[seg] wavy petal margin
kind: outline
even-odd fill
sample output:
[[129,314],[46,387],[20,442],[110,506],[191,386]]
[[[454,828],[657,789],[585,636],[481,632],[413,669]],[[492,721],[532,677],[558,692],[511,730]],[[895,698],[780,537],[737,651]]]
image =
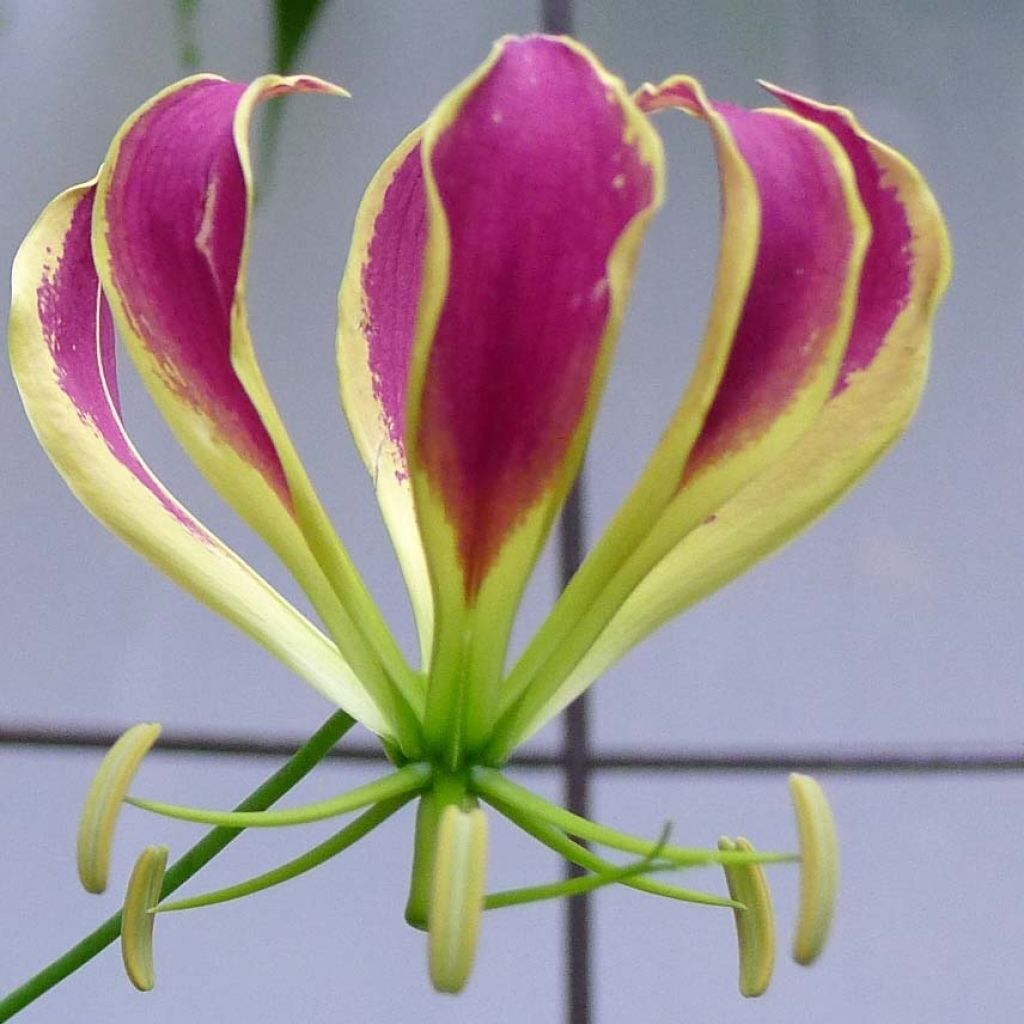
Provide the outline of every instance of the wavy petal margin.
[[533,722],[529,732],[537,730],[628,650],[667,621],[715,591],[796,536],[848,492],[902,434],[916,410],[927,378],[933,320],[952,273],[951,246],[941,210],[922,176],[904,157],[866,132],[847,109],[822,104],[775,87],[767,87],[797,114],[813,120],[831,132],[851,160],[860,194],[874,229],[865,262],[850,339],[832,394],[812,426],[786,454],[738,492],[657,565],[626,602],[553,700]]
[[[363,457],[384,453],[379,472],[408,475],[431,582],[435,623],[426,723],[428,742],[470,742],[490,729],[510,626],[522,588],[578,469],[619,327],[641,236],[663,193],[661,141],[619,83],[583,47],[569,40],[535,36],[501,40],[481,67],[442,101],[423,129],[417,172],[413,138],[371,189],[370,208],[379,203],[371,240],[361,244],[348,279],[361,282],[363,295],[347,316],[359,316],[363,364],[355,384],[373,405],[356,417],[370,422]],[[410,222],[415,226],[399,250],[391,240]],[[466,720],[465,738],[452,725],[453,715]]]
[[253,197],[248,137],[253,110],[262,100],[293,92],[343,93],[338,87],[314,78],[267,75],[247,85],[205,75],[188,78],[166,89],[137,110],[116,134],[98,181],[93,232],[94,258],[120,333],[150,393],[181,444],[222,497],[272,546],[302,586],[353,666],[389,715],[393,698],[377,658],[388,657],[395,680],[404,682],[404,665],[370,595],[333,530],[293,446],[258,366],[247,321],[246,276]]
[[66,191],[48,205],[21,245],[14,263],[12,305],[9,336],[12,367],[29,419],[42,445],[75,495],[104,525],[205,604],[235,623],[325,696],[379,734],[390,735],[387,724],[337,648],[279,594],[176,501],[140,458],[123,427],[118,396],[113,323],[93,265],[90,242],[95,183],[89,182]]
[[814,420],[834,386],[851,331],[870,224],[858,194],[850,161],[831,135],[817,125],[782,110],[748,110],[708,100],[694,79],[678,76],[638,91],[638,103],[647,112],[676,107],[706,121],[714,134],[722,181],[723,239],[715,298],[696,372],[640,481],[514,672],[504,708],[522,697],[521,723],[531,718],[548,700],[636,586],[678,542],[795,442]]
[[415,508],[405,449],[405,427],[409,369],[415,332],[427,234],[426,201],[421,153],[422,127],[410,133],[381,166],[368,187],[357,213],[350,253],[339,296],[338,364],[342,401],[359,453],[372,477],[377,497],[407,584],[419,633],[422,666],[429,667],[433,640],[433,596]]

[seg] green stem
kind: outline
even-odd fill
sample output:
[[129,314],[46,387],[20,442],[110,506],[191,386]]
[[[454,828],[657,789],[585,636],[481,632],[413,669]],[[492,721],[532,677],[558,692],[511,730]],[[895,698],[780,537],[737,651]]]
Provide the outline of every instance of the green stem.
[[[121,929],[121,912],[117,911],[95,930],[19,987],[0,1000],[0,1023],[7,1021],[97,955],[119,937]],[[339,710],[276,772],[238,806],[238,811],[261,811],[272,805],[311,771],[354,724],[354,718]],[[240,834],[242,829],[214,828],[170,867],[165,876],[161,898],[165,898],[191,878]]]
[[506,805],[514,807],[524,816],[541,820],[568,834],[624,852],[646,856],[657,856],[683,867],[693,867],[712,864],[790,863],[800,860],[798,855],[756,852],[752,853],[681,847],[651,841],[598,824],[548,801],[510,780],[494,769],[475,767],[470,772],[470,788],[489,802],[497,800]]

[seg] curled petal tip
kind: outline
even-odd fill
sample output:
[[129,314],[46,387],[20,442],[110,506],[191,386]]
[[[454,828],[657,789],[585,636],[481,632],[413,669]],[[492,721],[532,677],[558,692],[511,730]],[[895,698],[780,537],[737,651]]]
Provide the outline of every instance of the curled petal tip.
[[802,864],[799,913],[793,944],[793,958],[797,963],[807,966],[815,962],[824,950],[833,921],[839,882],[839,846],[834,818],[828,801],[820,784],[810,776],[794,773],[788,779],[797,820]]
[[317,76],[302,74],[287,75],[269,74],[255,80],[248,88],[266,98],[272,97],[278,94],[278,89],[282,92],[299,92],[320,93],[349,99],[352,95],[347,89],[335,83]]
[[154,906],[160,898],[169,852],[167,846],[150,846],[143,850],[137,860],[128,884],[122,915],[121,947],[124,967],[133,985],[140,991],[151,991],[155,985],[155,973],[153,953]]
[[142,761],[160,735],[161,728],[159,724],[141,723],[126,730],[105,755],[88,791],[79,827],[77,841],[77,868],[82,885],[89,892],[97,894],[104,892],[107,885],[112,844],[121,806]]

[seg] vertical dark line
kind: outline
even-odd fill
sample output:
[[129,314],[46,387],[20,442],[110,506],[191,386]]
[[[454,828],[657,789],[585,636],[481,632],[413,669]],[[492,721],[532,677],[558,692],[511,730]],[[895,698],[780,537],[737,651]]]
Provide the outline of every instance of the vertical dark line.
[[[591,898],[584,894],[565,901],[567,984],[566,1017],[568,1024],[591,1024]],[[589,817],[589,784],[592,765],[590,752],[588,696],[584,693],[572,703],[565,712],[563,733],[564,791],[566,806],[575,813]],[[582,561],[584,545],[583,528],[584,478],[582,472],[569,496],[559,526],[561,586],[566,585]],[[586,873],[576,865],[566,863],[566,877],[571,878]]]
[[[565,901],[566,985],[566,1019],[569,1024],[591,1024],[591,902],[586,894]],[[590,760],[588,710],[585,694],[570,705],[564,716],[563,745],[565,802],[570,810],[582,815],[588,815]],[[559,525],[560,585],[565,587],[581,564],[585,547],[584,528],[584,480],[583,468],[567,500]],[[572,0],[541,0],[542,30],[548,33],[569,35],[573,33]],[[567,878],[583,873],[574,865],[567,865]]]

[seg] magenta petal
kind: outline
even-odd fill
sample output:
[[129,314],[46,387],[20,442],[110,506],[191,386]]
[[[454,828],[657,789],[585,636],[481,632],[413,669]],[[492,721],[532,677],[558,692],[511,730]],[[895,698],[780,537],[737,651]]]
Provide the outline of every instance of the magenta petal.
[[872,144],[852,121],[850,113],[840,108],[823,106],[776,87],[767,86],[768,90],[798,114],[825,127],[843,147],[853,166],[859,191],[873,225],[873,234],[865,259],[853,328],[835,388],[836,394],[844,390],[853,375],[868,368],[886,341],[891,327],[914,296],[914,236],[907,208],[898,188],[885,180],[886,168],[872,153]]
[[247,632],[328,697],[383,733],[388,726],[334,645],[176,501],[142,460],[125,430],[121,416],[112,317],[92,258],[91,237],[96,193],[95,182],[67,190],[48,205],[23,242],[15,259],[9,336],[11,364],[28,415],[42,445],[73,492],[97,519],[182,586]]
[[104,216],[111,279],[121,301],[123,313],[178,398],[214,424],[220,436],[260,471],[285,504],[291,501],[282,466],[266,428],[231,365],[231,317],[246,230],[247,190],[233,134],[235,113],[246,85],[204,78],[182,88],[149,107],[122,138],[106,196]]
[[426,159],[443,214],[450,252],[443,303],[436,320],[417,410],[416,458],[456,532],[467,597],[475,596],[508,536],[558,483],[592,399],[599,359],[612,316],[609,259],[630,223],[655,203],[658,188],[656,170],[630,130],[629,115],[585,55],[560,40],[534,37],[509,41],[430,146]]
[[42,335],[52,358],[58,384],[78,413],[103,438],[111,454],[159,501],[166,511],[197,538],[207,542],[209,535],[166,491],[142,460],[123,429],[117,379],[115,337],[109,306],[100,288],[91,253],[92,215],[95,187],[83,192],[75,207],[58,259],[43,267],[44,274],[37,289],[37,314]]
[[208,480],[284,561],[359,672],[382,691],[390,685],[379,664],[409,687],[401,654],[317,497],[262,375],[248,326],[245,278],[253,197],[248,138],[253,110],[263,99],[287,92],[338,92],[337,88],[313,78],[264,76],[247,86],[201,75],[171,86],[132,115],[115,138],[99,178],[92,245],[99,275],[118,327],[148,389],[179,441]]
[[368,343],[368,360],[375,398],[384,418],[389,437],[397,452],[401,472],[406,473],[405,450],[406,406],[427,236],[426,202],[420,144],[416,142],[398,166],[385,192],[380,210],[373,224],[373,234],[362,270],[362,283],[364,302],[362,332]]
[[725,118],[743,156],[754,175],[761,204],[761,230],[754,273],[722,380],[686,467],[687,479],[699,473],[702,467],[742,448],[765,432],[819,373],[834,349],[836,326],[848,305],[851,269],[862,258],[857,224],[851,218],[848,198],[832,152],[798,120],[717,103],[716,110]]

